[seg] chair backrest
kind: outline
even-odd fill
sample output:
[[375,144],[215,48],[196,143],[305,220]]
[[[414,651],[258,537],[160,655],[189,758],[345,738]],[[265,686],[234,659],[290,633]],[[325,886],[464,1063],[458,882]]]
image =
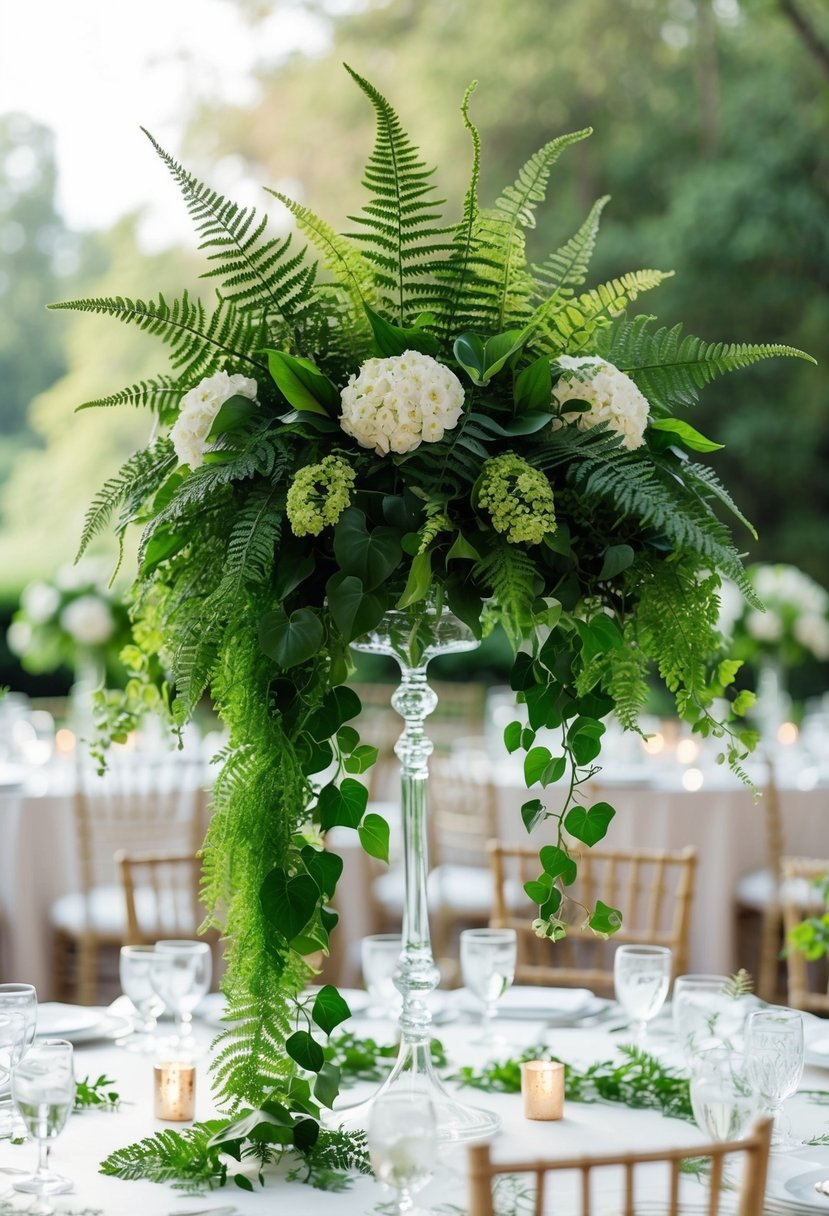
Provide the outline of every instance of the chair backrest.
[[465,764],[462,758],[436,754],[429,759],[429,802],[430,860],[432,865],[451,863],[480,866],[485,869],[488,864],[488,845],[496,830],[496,796],[493,784],[478,766]]
[[124,944],[149,944],[162,939],[194,939],[205,916],[199,900],[200,862],[194,854],[131,854],[120,850],[115,856],[125,897],[127,923]]
[[[829,859],[783,858],[781,866],[783,879],[782,890],[784,925],[787,940],[792,929],[807,916],[819,915],[825,909],[817,888],[813,886],[814,882],[829,875]],[[827,991],[826,964],[810,967],[803,953],[788,948],[786,956],[788,984],[788,1004],[795,1008],[825,1014],[829,1014],[829,995]],[[822,988],[816,989],[812,982],[814,978]]]
[[[654,1196],[650,1185],[647,1197],[635,1193],[638,1167],[662,1163],[669,1168],[669,1186],[662,1210],[665,1216],[680,1216],[680,1186],[684,1161],[711,1159],[707,1216],[716,1216],[720,1213],[726,1159],[742,1158],[744,1162],[736,1216],[762,1216],[772,1120],[759,1121],[744,1140],[646,1152],[550,1160],[492,1162],[489,1144],[473,1145],[468,1151],[469,1173],[469,1216],[495,1216],[493,1184],[500,1175],[535,1175],[534,1216],[543,1216],[547,1175],[573,1171],[577,1174],[581,1216],[590,1216],[601,1209],[592,1205],[592,1176],[601,1169],[610,1168],[621,1172],[619,1199],[625,1203],[612,1209],[621,1216],[636,1216],[638,1200],[643,1200],[651,1212]],[[732,1199],[729,1195],[727,1202],[730,1211]]]
[[780,863],[786,852],[780,791],[773,762],[769,757],[767,779],[762,795],[766,852],[766,868],[777,880],[780,875]]
[[[697,856],[690,846],[678,852],[584,849],[578,856],[578,878],[567,890],[560,914],[568,925],[566,938],[556,943],[537,937],[531,929],[532,906],[522,890],[524,882],[539,877],[538,850],[527,845],[509,845],[494,839],[488,844],[495,896],[490,926],[515,928],[518,936],[518,961],[516,983],[583,985],[599,991],[613,991],[613,954],[618,943],[665,945],[673,951],[673,976],[687,971],[689,931]],[[597,898],[622,911],[623,925],[607,942],[584,926],[585,909],[593,906]]]
[[88,893],[93,887],[118,881],[113,856],[120,849],[135,851],[160,850],[194,854],[200,846],[206,824],[208,796],[205,790],[207,775],[201,760],[176,751],[144,753],[140,750],[111,749],[106,774],[100,777],[85,757],[78,760],[74,805],[81,890]]

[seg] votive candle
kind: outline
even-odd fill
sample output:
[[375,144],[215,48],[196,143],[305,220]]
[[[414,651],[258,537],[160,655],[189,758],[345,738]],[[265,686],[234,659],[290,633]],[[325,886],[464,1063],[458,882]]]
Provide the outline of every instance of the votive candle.
[[167,1121],[180,1122],[193,1120],[195,1111],[195,1088],[196,1070],[193,1064],[181,1062],[162,1062],[154,1065],[154,1114],[156,1119]]
[[555,1061],[533,1060],[522,1064],[521,1081],[524,1115],[526,1119],[550,1121],[561,1119],[563,1115],[564,1099],[564,1065]]

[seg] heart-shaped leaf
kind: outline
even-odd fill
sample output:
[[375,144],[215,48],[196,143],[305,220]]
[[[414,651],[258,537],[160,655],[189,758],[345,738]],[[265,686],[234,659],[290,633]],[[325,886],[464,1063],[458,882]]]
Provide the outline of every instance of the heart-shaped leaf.
[[390,833],[389,824],[379,815],[372,813],[367,815],[358,828],[358,834],[363,850],[369,855],[385,862],[389,861],[389,839]]
[[281,609],[267,613],[260,623],[259,640],[262,651],[285,669],[296,666],[314,656],[319,650],[324,639],[324,632],[321,622],[310,608],[299,608],[288,617]]
[[588,923],[590,929],[600,937],[609,937],[621,927],[623,920],[621,912],[597,899],[595,909]]
[[327,831],[336,826],[357,828],[361,822],[368,800],[368,792],[365,786],[351,778],[345,778],[338,787],[333,784],[325,785],[318,795],[317,812],[322,831]]
[[303,1068],[308,1071],[317,1072],[321,1069],[325,1061],[323,1049],[307,1031],[297,1031],[285,1041],[285,1048],[289,1056]]
[[260,898],[264,914],[273,927],[289,941],[298,936],[305,927],[316,909],[320,896],[319,886],[309,874],[301,874],[290,877],[284,869],[278,868],[271,871],[263,881],[260,891]]
[[546,809],[543,803],[538,799],[534,799],[524,803],[521,808],[521,816],[528,833],[532,832],[536,826],[546,818]]
[[350,642],[376,627],[385,612],[386,606],[385,600],[379,595],[365,592],[361,579],[355,576],[337,573],[328,580],[326,587],[328,607],[336,625],[346,642]]
[[398,535],[393,529],[383,526],[368,530],[365,514],[357,508],[351,506],[341,516],[334,530],[334,553],[341,570],[360,579],[364,590],[370,591],[385,581],[400,563],[403,555]]
[[325,740],[336,734],[340,727],[346,722],[358,716],[362,707],[358,696],[353,689],[339,685],[328,692],[319,708],[307,719],[306,728],[315,740]]
[[608,547],[605,551],[602,565],[599,575],[599,580],[609,580],[614,578],[632,565],[635,556],[633,548],[625,543]]
[[564,850],[557,846],[543,846],[540,851],[539,858],[545,872],[553,879],[561,877],[565,885],[570,885],[575,880],[577,873],[577,864]]
[[572,807],[565,817],[564,826],[571,835],[589,846],[593,846],[605,836],[611,821],[615,814],[614,808],[605,802],[598,802],[588,809],[581,807]]
[[526,785],[529,787],[539,781],[552,758],[549,749],[543,746],[532,747],[525,757],[524,764],[524,774]]
[[309,845],[303,848],[300,854],[309,874],[314,880],[320,893],[328,899],[332,898],[343,869],[343,861],[341,857],[327,850],[316,849]]
[[334,986],[325,984],[316,995],[311,1014],[314,1023],[322,1029],[325,1034],[330,1035],[335,1028],[351,1016],[351,1011],[347,1003]]
[[549,898],[552,888],[552,879],[549,874],[544,873],[536,880],[531,880],[524,883],[523,888],[528,897],[535,903],[542,906]]
[[329,1109],[333,1108],[334,1102],[339,1094],[341,1071],[339,1067],[327,1060],[318,1073],[314,1085],[314,1095],[321,1104]]

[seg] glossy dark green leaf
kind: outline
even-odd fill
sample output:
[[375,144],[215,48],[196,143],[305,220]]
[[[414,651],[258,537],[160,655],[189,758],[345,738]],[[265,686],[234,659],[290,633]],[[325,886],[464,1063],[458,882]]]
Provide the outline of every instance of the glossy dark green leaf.
[[455,341],[453,347],[454,355],[458,362],[470,376],[474,383],[480,384],[483,372],[485,355],[483,342],[476,334],[469,332],[460,335]]
[[599,802],[588,808],[578,806],[571,809],[564,818],[564,826],[573,837],[591,847],[606,836],[609,825],[615,814],[615,810],[607,802]]
[[258,408],[254,401],[243,395],[234,395],[223,403],[215,417],[207,437],[208,441],[239,428],[247,421]]
[[305,1152],[317,1142],[320,1131],[320,1124],[316,1119],[304,1118],[296,1121],[293,1128],[293,1143],[298,1150]]
[[339,1093],[340,1085],[341,1071],[339,1067],[327,1060],[318,1073],[314,1085],[314,1095],[321,1104],[331,1110]]
[[358,834],[363,850],[369,855],[385,862],[389,861],[389,838],[390,832],[388,823],[381,816],[370,812],[358,828]]
[[548,919],[556,915],[562,903],[562,893],[557,887],[553,886],[546,902],[539,907],[539,914],[541,918]]
[[550,360],[546,355],[535,360],[516,377],[514,388],[514,401],[516,413],[523,414],[528,412],[549,410],[552,396]]
[[635,555],[633,548],[626,544],[619,544],[608,547],[605,551],[602,565],[599,575],[599,580],[609,580],[614,578],[632,565]]
[[158,567],[161,563],[182,550],[190,542],[190,536],[185,532],[178,532],[162,527],[154,532],[146,546],[144,557],[141,567],[141,576],[146,576]]
[[368,530],[365,514],[357,508],[351,506],[343,514],[334,529],[334,553],[342,572],[359,577],[364,591],[371,591],[386,580],[402,561],[402,551],[398,534],[393,529],[382,526]]
[[543,803],[538,799],[533,799],[524,803],[521,808],[521,812],[522,820],[528,833],[532,832],[536,826],[546,818],[546,809]]
[[297,1031],[285,1040],[285,1049],[290,1057],[303,1068],[308,1071],[317,1072],[321,1069],[325,1061],[322,1046],[306,1031]]
[[513,721],[506,726],[504,730],[504,741],[506,749],[509,754],[513,754],[521,746],[522,724],[518,721]]
[[337,744],[340,750],[344,754],[350,754],[359,743],[360,736],[358,732],[355,728],[348,726],[343,726],[337,732]]
[[337,788],[333,783],[323,787],[318,796],[317,813],[321,827],[325,832],[336,826],[357,828],[361,822],[368,800],[368,792],[365,786],[351,778],[345,778]]
[[525,691],[536,686],[536,678],[532,656],[523,652],[516,654],[511,674],[510,687],[515,691]]
[[320,895],[318,885],[309,874],[301,874],[290,877],[284,869],[278,868],[271,871],[263,881],[259,894],[263,911],[270,924],[289,941],[298,936],[305,927],[316,909]]
[[591,930],[598,935],[603,937],[610,936],[621,927],[623,920],[621,912],[597,899],[595,909],[588,923]]
[[524,760],[524,772],[525,782],[528,788],[540,780],[545,769],[552,759],[549,749],[543,746],[539,746],[531,748]]
[[262,651],[285,669],[289,669],[313,657],[319,650],[324,639],[324,632],[321,622],[310,608],[298,608],[289,616],[279,609],[266,614],[260,623],[259,638]]
[[446,561],[455,560],[465,560],[478,561],[481,559],[481,555],[475,547],[466,539],[462,533],[458,532],[451,546],[446,555]]
[[347,1003],[338,991],[333,985],[324,985],[316,995],[312,1009],[311,1017],[314,1022],[325,1034],[330,1035],[335,1028],[351,1016],[351,1012]]
[[328,416],[334,413],[340,407],[340,393],[336,386],[309,360],[271,349],[265,349],[262,353],[266,354],[270,373],[274,381],[288,402],[297,410]]
[[565,885],[570,885],[575,879],[577,875],[577,866],[575,861],[562,849],[558,846],[549,845],[541,848],[539,856],[544,871],[553,879],[561,877]]
[[484,349],[484,359],[483,382],[486,383],[501,371],[512,357],[518,353],[526,340],[526,335],[525,331],[514,329],[492,336],[486,341]]
[[361,710],[361,704],[358,696],[354,690],[345,686],[339,686],[332,689],[326,694],[320,707],[310,715],[306,723],[306,728],[313,737],[318,740],[328,739],[335,734],[344,723],[358,716]]
[[360,579],[355,576],[338,573],[330,578],[325,586],[329,610],[339,631],[348,643],[375,628],[381,619],[386,609],[385,599],[378,594],[366,592]]
[[536,904],[543,905],[549,898],[552,888],[552,879],[549,874],[544,873],[536,880],[529,880],[523,884],[523,888],[529,899]]
[[381,357],[401,355],[410,349],[434,356],[439,353],[440,345],[437,339],[421,327],[403,328],[390,323],[368,306],[364,305],[365,311],[372,329],[375,354]]
[[482,637],[482,626],[481,622],[482,602],[480,593],[470,581],[467,572],[463,575],[452,574],[446,581],[445,585],[449,607],[455,615],[467,625],[478,640]]
[[327,850],[316,849],[308,845],[302,849],[300,854],[308,872],[315,882],[320,892],[329,899],[333,896],[343,869],[343,860],[338,855]]

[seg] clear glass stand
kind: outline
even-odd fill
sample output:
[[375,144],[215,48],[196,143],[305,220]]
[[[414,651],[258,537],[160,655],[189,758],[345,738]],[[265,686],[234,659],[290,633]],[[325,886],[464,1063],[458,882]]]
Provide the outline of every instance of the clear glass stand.
[[474,650],[479,645],[470,629],[447,609],[438,612],[432,605],[419,605],[411,610],[390,610],[374,631],[351,644],[357,651],[393,656],[401,667],[401,684],[390,699],[393,707],[403,718],[406,725],[394,749],[401,763],[401,801],[405,892],[403,915],[403,948],[394,983],[404,998],[399,1022],[400,1046],[398,1058],[388,1078],[371,1098],[354,1106],[336,1108],[335,1117],[345,1116],[345,1125],[364,1126],[375,1099],[392,1091],[429,1096],[436,1110],[439,1138],[444,1141],[473,1141],[492,1136],[501,1126],[500,1116],[460,1101],[448,1092],[435,1070],[431,1058],[432,1018],[427,999],[441,979],[432,955],[427,898],[428,854],[427,819],[428,759],[434,747],[424,730],[425,719],[436,707],[438,698],[427,682],[427,664],[438,655]]

